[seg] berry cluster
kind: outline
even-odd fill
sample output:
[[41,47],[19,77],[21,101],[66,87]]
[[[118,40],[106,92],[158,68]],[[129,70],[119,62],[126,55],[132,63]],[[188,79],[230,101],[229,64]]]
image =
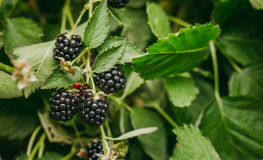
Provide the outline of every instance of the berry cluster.
[[124,72],[120,69],[122,69],[121,65],[117,64],[116,66],[109,71],[101,73],[94,73],[95,80],[95,84],[99,87],[100,90],[104,91],[105,95],[106,94],[117,92],[120,90],[122,90],[126,87],[125,82],[126,84],[126,79],[124,75]]
[[122,8],[126,6],[130,0],[108,0],[108,4],[114,8]]
[[101,142],[95,143],[93,142],[90,149],[88,151],[88,160],[100,160],[99,156],[98,158],[97,155],[94,153],[103,154],[104,154],[103,149],[103,143]]
[[50,97],[49,102],[51,104],[50,111],[50,118],[54,119],[58,121],[64,121],[62,122],[70,121],[76,113],[77,111],[77,96],[75,96],[73,92],[67,92],[64,88],[60,88],[62,89],[59,89],[51,95],[51,99]]
[[78,35],[71,35],[73,36],[69,39],[67,38],[67,34],[65,33],[60,35],[56,38],[56,41],[55,45],[57,47],[53,49],[54,57],[55,60],[58,60],[58,57],[64,58],[66,61],[70,61],[73,60],[78,57],[79,54],[81,49],[83,48],[83,44],[81,41],[81,37]]
[[105,122],[106,120],[108,106],[106,103],[106,97],[100,97],[98,100],[94,99],[94,95],[93,94],[91,91],[87,91],[81,96],[80,97],[78,103],[78,105],[80,109],[79,117],[86,123],[93,127],[95,126],[99,126]]

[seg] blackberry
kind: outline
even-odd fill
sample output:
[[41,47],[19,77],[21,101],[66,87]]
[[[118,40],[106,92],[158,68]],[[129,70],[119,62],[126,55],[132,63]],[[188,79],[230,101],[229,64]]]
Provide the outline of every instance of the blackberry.
[[77,112],[77,97],[73,92],[69,92],[67,91],[63,88],[59,89],[58,88],[57,92],[52,93],[51,98],[50,96],[49,102],[51,105],[49,112],[50,112],[50,118],[54,119],[58,121],[62,121],[64,122],[72,120],[74,114],[75,115]]
[[53,56],[55,60],[59,60],[58,57],[64,58],[66,62],[67,61],[70,61],[75,59],[76,58],[77,58],[80,53],[80,51],[83,47],[83,43],[81,41],[81,37],[78,35],[71,35],[73,36],[69,39],[67,38],[67,34],[65,33],[60,35],[56,38],[56,42],[55,45],[57,47],[53,49],[54,56]]
[[103,149],[103,143],[101,142],[95,143],[93,142],[90,149],[88,151],[88,160],[100,160],[99,156],[98,158],[97,155],[94,153],[103,154],[104,154]]
[[117,64],[116,66],[109,71],[102,73],[94,73],[95,83],[99,88],[100,90],[104,91],[105,94],[114,93],[120,91],[118,90],[122,90],[126,87],[125,82],[126,84],[126,79],[124,73],[121,69],[122,69],[121,65]]
[[130,0],[108,0],[108,4],[114,8],[121,8],[125,7]]
[[78,101],[78,105],[80,109],[79,117],[86,123],[93,127],[95,126],[99,126],[105,122],[106,120],[108,106],[106,103],[106,97],[102,97],[97,100],[94,99],[94,96],[92,92],[90,91],[85,91],[84,94],[79,97]]

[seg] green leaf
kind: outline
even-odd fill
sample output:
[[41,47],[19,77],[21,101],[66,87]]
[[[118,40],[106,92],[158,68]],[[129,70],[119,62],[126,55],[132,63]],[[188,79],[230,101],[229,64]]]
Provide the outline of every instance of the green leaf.
[[261,101],[258,101],[251,98],[244,97],[240,97],[230,98],[227,97],[222,99],[222,106],[219,110],[218,102],[215,102],[209,106],[205,113],[201,122],[200,128],[203,134],[208,137],[214,146],[216,150],[222,159],[237,160],[243,159],[256,160],[263,158],[263,139],[262,135],[263,131],[263,105]]
[[46,89],[57,88],[55,87],[62,88],[62,87],[66,88],[71,85],[76,83],[81,77],[82,75],[81,71],[80,71],[76,69],[77,72],[76,72],[74,76],[70,73],[66,72],[68,71],[62,70],[61,71],[60,66],[58,66],[55,70],[54,68],[52,75],[49,77],[47,79],[44,85],[45,90]]
[[120,118],[119,122],[120,130],[122,134],[126,133],[128,131],[132,130],[131,122],[130,118],[130,114],[129,111],[127,111],[124,107],[120,107]]
[[0,99],[7,98],[14,98],[18,97],[23,96],[23,95],[22,91],[18,89],[17,84],[16,82],[12,80],[12,76],[4,72],[0,71]]
[[121,99],[123,99],[132,93],[144,83],[144,80],[141,78],[140,78],[138,74],[134,72],[133,71],[130,75],[126,84],[126,87],[122,96]]
[[262,48],[263,40],[263,34],[261,30],[263,27],[263,22],[258,20],[263,16],[263,11],[257,11],[252,8],[248,0],[226,0],[224,1],[219,1],[214,10],[212,14],[212,19],[214,24],[219,24],[222,31],[222,35],[218,38],[219,42],[223,47],[229,55],[230,55],[237,61],[243,65],[248,65],[253,61],[257,60],[263,56],[263,46]]
[[60,160],[64,157],[63,156],[57,153],[53,152],[46,152],[44,156],[43,156],[39,159],[37,160]]
[[101,73],[109,70],[114,67],[114,66],[118,61],[121,57],[124,50],[125,44],[126,43],[123,43],[119,45],[120,46],[110,48],[102,53],[100,53],[97,57],[94,62],[93,69],[96,73]]
[[11,19],[7,19],[5,20],[4,33],[4,37],[3,35],[4,41],[4,47],[7,54],[12,54],[14,49],[16,48],[25,46],[38,43],[40,42],[40,37],[43,36],[40,29],[36,23],[29,19],[23,18],[13,18]]
[[229,86],[230,96],[249,96],[254,97],[254,96],[262,98],[263,94],[263,80],[262,82],[263,76],[263,61],[261,61],[257,63],[254,63],[251,65],[247,67],[240,72],[234,72],[231,76],[230,80],[229,81]]
[[170,74],[175,74],[185,72],[190,70],[199,65],[203,60],[206,54],[206,46],[208,45],[209,41],[215,38],[220,34],[220,29],[216,26],[211,25],[213,24],[206,24],[204,25],[196,24],[196,26],[191,26],[185,29],[180,29],[179,33],[175,34],[169,34],[169,38],[159,39],[157,43],[151,46],[147,50],[148,54],[137,58],[133,58],[134,66],[135,71],[139,73],[142,78],[147,79],[152,79],[169,75]]
[[15,160],[28,160],[28,156],[27,155],[23,155],[19,157]]
[[145,151],[152,159],[157,160],[163,160],[167,158],[167,154],[166,143],[167,141],[165,133],[165,129],[161,119],[158,114],[154,113],[155,112],[146,109],[137,107],[133,107],[132,109],[131,116],[132,124],[134,128],[134,129],[138,129],[148,127],[158,127],[157,131],[149,135],[143,135],[139,137],[138,138],[143,147]]
[[167,78],[166,81],[166,86],[170,99],[173,103],[175,106],[180,107],[190,106],[192,101],[195,99],[196,99],[196,94],[198,93],[198,89],[196,87],[194,83],[194,80],[188,74],[188,77],[182,76],[178,76],[171,78]]
[[[148,41],[151,39],[152,35],[149,25],[147,24],[148,18],[147,20],[147,15],[145,11],[145,9],[138,9],[134,10],[130,9],[127,9],[128,12],[133,22],[130,28],[128,28],[125,37],[130,41],[134,43],[139,49],[144,50],[148,44]],[[130,3],[133,1],[129,2]],[[140,3],[139,1],[138,3]]]
[[120,45],[123,43],[125,43],[124,52],[123,50],[122,56],[119,61],[122,64],[132,62],[132,57],[134,57],[139,56],[144,54],[144,53],[140,51],[137,47],[130,42],[125,40],[125,39],[118,37],[114,37],[108,36],[110,37],[107,37],[102,45],[97,48],[97,51],[101,54],[103,52],[104,52],[110,48],[119,46]]
[[49,140],[49,142],[63,143],[68,144],[73,144],[74,138],[69,135],[66,130],[63,129],[58,122],[50,118],[49,114],[50,113],[44,110],[38,110],[37,113],[38,116],[42,126],[45,131],[46,134]]
[[120,140],[124,140],[138,136],[145,134],[149,134],[156,131],[159,128],[155,127],[149,127],[147,128],[143,128],[134,130],[126,133],[116,138],[106,137],[106,139],[114,141]]
[[109,25],[108,26],[109,19],[107,9],[107,0],[103,0],[100,5],[96,8],[91,18],[86,27],[84,35],[84,41],[83,41],[86,46],[87,47],[91,48],[95,48],[102,44],[104,40],[107,36],[108,35]]
[[121,21],[117,21],[118,23],[124,25],[126,27],[130,27],[132,23],[132,20],[127,11],[126,8],[116,9],[118,8],[113,8],[111,7],[110,9],[112,13],[113,13],[116,18],[119,18],[117,19]]
[[48,77],[52,74],[52,69],[56,68],[58,62],[53,59],[53,49],[55,46],[54,41],[49,41],[51,42],[42,43],[25,47],[15,49],[14,54],[14,55],[18,56],[18,59],[28,59],[28,64],[36,70],[35,74],[38,80],[38,81],[31,83],[25,88],[22,90],[24,90],[24,94],[26,98],[43,84]]
[[130,1],[127,5],[127,7],[135,8],[139,8],[146,5],[147,2],[151,2],[153,0],[134,0]]
[[258,10],[260,10],[261,9],[262,11],[263,7],[263,1],[261,0],[249,0],[251,4],[253,7],[254,8]]
[[183,152],[183,156],[188,160],[194,160],[192,159],[201,160],[220,160],[219,156],[216,152],[210,141],[204,137],[202,135],[200,131],[196,126],[190,125],[189,126],[185,125],[182,127],[180,127],[173,130],[173,132],[177,135],[177,139],[179,142]]
[[149,21],[148,24],[149,24],[151,28],[153,33],[154,33],[156,37],[161,38],[165,38],[169,35],[168,34],[172,32],[171,29],[170,23],[168,17],[167,17],[165,12],[162,7],[155,3],[147,3],[147,12]]
[[5,19],[6,17],[10,16],[10,12],[13,5],[14,5],[19,1],[17,0],[2,0],[2,5],[0,0],[0,13],[1,19]]
[[31,98],[31,103],[23,98],[18,98],[20,99],[1,100],[0,103],[0,136],[2,136],[6,137],[11,140],[14,139],[22,139],[31,134],[36,127],[39,122],[38,121],[38,117],[36,116],[36,112],[35,108],[36,104],[32,104],[32,100]]
[[182,155],[183,152],[179,144],[180,143],[177,143],[173,151],[173,153],[172,157],[169,158],[169,160],[186,160]]

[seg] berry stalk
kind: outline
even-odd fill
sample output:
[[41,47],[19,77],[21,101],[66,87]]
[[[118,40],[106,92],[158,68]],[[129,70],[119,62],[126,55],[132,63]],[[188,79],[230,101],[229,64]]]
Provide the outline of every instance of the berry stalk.
[[45,141],[46,135],[47,134],[43,133],[40,138],[33,150],[31,154],[28,159],[29,160],[33,160],[33,159],[41,144],[41,143]]

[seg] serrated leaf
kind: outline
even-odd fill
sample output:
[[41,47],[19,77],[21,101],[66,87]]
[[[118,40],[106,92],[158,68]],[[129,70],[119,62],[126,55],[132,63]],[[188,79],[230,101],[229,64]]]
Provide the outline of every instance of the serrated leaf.
[[263,61],[259,61],[261,62],[254,63],[251,65],[247,67],[240,72],[234,72],[231,76],[230,80],[229,81],[229,95],[232,96],[246,96],[257,97],[262,98],[263,94],[263,80],[262,82],[263,76]]
[[126,27],[130,27],[132,23],[132,19],[131,18],[127,12],[126,8],[123,8],[119,9],[121,8],[116,9],[118,8],[113,8],[111,7],[110,9],[112,13],[113,13],[116,18],[118,18],[119,21],[117,21],[119,25],[120,24],[121,24],[125,26]]
[[258,20],[263,16],[263,11],[257,11],[252,8],[248,0],[238,0],[240,1],[232,0],[226,0],[224,1],[219,1],[216,6],[212,14],[212,19],[214,24],[218,24],[222,30],[222,35],[218,38],[219,42],[223,47],[229,55],[230,55],[237,61],[243,65],[247,65],[254,61],[258,60],[259,58],[263,57],[263,46],[262,48],[263,40],[263,33],[260,28],[263,28],[263,22]]
[[168,159],[171,160],[187,160],[182,156],[182,152],[183,152],[179,144],[180,143],[177,143],[173,151],[173,155]]
[[14,98],[23,96],[23,95],[22,91],[18,89],[17,84],[16,82],[12,80],[12,76],[4,72],[0,71],[0,99],[7,98]]
[[[143,135],[139,137],[138,138],[143,147],[145,151],[152,159],[157,160],[163,160],[167,158],[167,154],[166,143],[167,142],[165,133],[165,129],[161,119],[158,114],[157,114],[152,111],[142,108],[137,107],[133,107],[132,109],[131,116],[132,124],[135,130],[136,129],[148,127],[158,127],[157,131],[149,135]],[[146,115],[144,116],[141,115]]]
[[46,152],[44,156],[43,156],[39,159],[37,160],[59,160],[63,159],[63,156],[57,153],[53,152]]
[[190,106],[192,101],[196,98],[197,90],[196,85],[195,87],[194,80],[190,77],[176,76],[172,78],[166,78],[166,87],[171,101],[173,102],[174,106],[181,107],[183,107]]
[[[134,43],[139,49],[144,50],[148,44],[148,41],[151,39],[152,35],[149,25],[147,24],[148,18],[147,20],[147,15],[144,8],[142,9],[138,9],[134,10],[130,9],[127,9],[128,13],[132,19],[133,23],[132,23],[131,27],[128,28],[125,36],[129,39],[128,40]],[[129,2],[130,3],[133,1]],[[138,3],[140,3],[139,1]]]
[[134,72],[132,72],[129,77],[127,82],[126,85],[124,92],[121,98],[122,99],[123,99],[132,93],[144,83],[144,80],[141,78],[140,78],[138,74]]
[[86,46],[87,47],[92,48],[90,49],[98,47],[99,45],[103,43],[104,39],[106,38],[108,34],[109,26],[108,24],[109,20],[107,9],[107,0],[103,0],[100,5],[96,8],[91,18],[86,27],[84,35],[84,41],[83,41]]
[[62,128],[59,124],[59,123],[52,119],[50,117],[48,112],[44,110],[38,110],[37,113],[40,121],[46,133],[49,140],[49,142],[63,143],[68,144],[73,144],[74,138],[67,134],[67,131]]
[[2,4],[0,0],[0,15],[2,19],[4,19],[9,16],[10,16],[10,12],[13,5],[19,1],[17,0],[2,0]]
[[19,157],[15,160],[28,160],[28,156],[27,155],[23,155]]
[[6,137],[11,140],[14,139],[22,139],[31,134],[36,127],[39,122],[38,121],[38,117],[36,116],[36,112],[35,108],[36,104],[32,104],[32,98],[29,104],[28,101],[23,98],[17,98],[19,99],[1,100],[0,101],[0,136],[2,136]]
[[148,24],[149,24],[151,28],[153,33],[154,33],[156,37],[161,38],[165,38],[169,35],[168,34],[172,32],[171,29],[170,23],[168,17],[167,17],[165,12],[162,7],[155,3],[147,3],[147,12],[149,21]]
[[15,49],[14,54],[14,55],[18,56],[18,60],[24,59],[28,59],[28,62],[31,67],[36,70],[35,75],[37,77],[38,81],[31,83],[25,88],[22,90],[24,90],[24,94],[26,98],[43,84],[48,77],[52,74],[52,69],[56,68],[58,62],[53,59],[53,49],[55,46],[54,41],[49,41],[51,42],[42,43],[25,47]]
[[263,8],[263,1],[261,0],[249,0],[251,4],[253,7],[254,8],[258,10],[262,10]]
[[134,130],[126,133],[116,138],[106,137],[106,139],[115,141],[120,140],[124,140],[138,136],[145,134],[149,134],[156,131],[159,128],[155,127],[150,127],[146,128],[143,128]]
[[190,125],[189,126],[185,125],[182,127],[180,127],[173,130],[173,132],[177,135],[177,139],[179,142],[183,152],[183,156],[188,160],[191,160],[195,159],[200,160],[220,160],[219,156],[216,152],[210,141],[204,137],[202,135],[200,131],[196,126]]
[[220,33],[220,29],[212,24],[207,24],[203,25],[197,24],[195,26],[191,26],[185,29],[180,29],[179,33],[175,34],[169,34],[169,38],[159,39],[157,43],[151,46],[147,50],[148,54],[137,58],[133,58],[134,66],[135,71],[139,73],[142,78],[147,79],[152,79],[178,73],[186,72],[192,69],[200,64],[203,60],[206,54],[206,46],[208,45],[209,41],[217,37]]
[[43,36],[40,29],[36,23],[29,19],[23,18],[10,18],[12,19],[7,19],[5,20],[4,33],[4,37],[3,35],[4,41],[4,48],[7,54],[12,54],[14,49],[16,48],[25,46],[35,44],[40,42],[40,37]]
[[144,53],[140,51],[137,47],[130,42],[125,40],[125,39],[118,37],[114,37],[108,36],[110,37],[107,37],[102,45],[97,48],[97,50],[100,54],[101,53],[109,49],[109,48],[116,47],[122,44],[123,43],[125,43],[124,52],[123,50],[122,56],[119,61],[122,64],[132,62],[132,57],[136,57],[144,54]]
[[71,85],[74,84],[81,78],[82,74],[79,70],[76,70],[76,72],[74,76],[70,73],[66,72],[68,71],[62,70],[61,71],[60,66],[58,66],[55,70],[54,68],[52,75],[49,77],[47,79],[44,85],[45,90],[46,89],[57,88],[55,87],[62,88],[62,87],[66,88]]
[[101,73],[109,70],[114,67],[114,65],[118,62],[121,57],[124,50],[125,45],[124,41],[123,43],[116,47],[113,47],[107,50],[102,53],[100,53],[97,57],[94,62],[93,69],[96,73]]
[[222,99],[222,106],[219,110],[219,103],[217,102],[212,103],[206,110],[202,119],[201,123],[200,128],[203,134],[208,137],[214,146],[219,155],[223,159],[237,160],[244,159],[253,160],[257,160],[263,157],[263,139],[262,135],[263,131],[263,105],[261,101],[258,101],[252,98],[244,97],[239,97],[231,98],[227,97]]

